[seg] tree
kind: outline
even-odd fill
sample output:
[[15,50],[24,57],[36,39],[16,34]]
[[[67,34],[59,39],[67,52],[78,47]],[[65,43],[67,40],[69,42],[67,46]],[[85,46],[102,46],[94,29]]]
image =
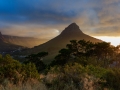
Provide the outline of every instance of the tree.
[[[23,64],[18,61],[13,59],[10,55],[5,55],[4,58],[1,54],[0,57],[0,76],[1,80],[0,78],[0,83],[4,81],[4,79],[7,79],[11,82],[15,84],[17,84],[20,80],[22,82],[30,78],[38,79],[39,77],[38,72],[34,64],[33,63],[28,65]],[[30,75],[28,75],[29,67],[33,67],[31,69],[32,73],[30,77]]]
[[115,54],[116,51],[118,53],[119,49],[118,50],[119,46],[115,48],[114,46],[110,45],[110,43],[104,42],[93,43],[89,41],[82,40],[76,41],[78,40],[71,40],[69,45],[68,43],[66,46],[66,48],[60,50],[58,55],[56,56],[54,61],[53,61],[54,63],[63,65],[67,63],[68,62],[78,62],[78,58],[79,59],[83,60],[79,62],[82,63],[85,67],[88,63],[88,59],[89,61],[90,59],[94,61],[96,60],[96,64],[97,64],[104,67],[108,67],[110,63],[110,61],[114,58],[112,57],[116,57],[116,55],[119,56],[119,55],[120,54]]
[[37,68],[37,69],[39,72],[45,69],[46,67],[46,65],[42,62],[43,58],[44,57],[48,55],[48,52],[40,52],[36,54],[27,55],[29,56],[26,57],[27,59],[28,60],[23,63],[29,63],[30,62],[35,64]]
[[58,52],[61,54],[58,54],[55,58],[55,59],[52,63],[53,66],[53,63],[57,65],[63,65],[68,62],[66,61],[69,61],[70,57],[70,55],[71,51],[68,49],[62,49]]
[[87,60],[87,56],[88,58],[91,54],[92,55],[94,47],[94,44],[92,42],[83,40],[79,40],[77,43],[77,40],[71,40],[69,45],[68,43],[66,46],[67,47],[60,50],[58,55],[56,56],[54,61],[51,63],[54,64],[52,63],[56,64],[63,65],[67,63],[68,62],[75,62],[77,58],[85,56],[83,57],[86,57]]
[[114,54],[114,47],[109,44],[111,43],[103,42],[99,42],[101,43],[97,43],[96,42],[94,51],[96,58],[97,56],[97,62],[102,61],[103,59],[104,63],[104,65],[103,63],[104,67],[108,66],[109,62],[109,61],[112,57]]

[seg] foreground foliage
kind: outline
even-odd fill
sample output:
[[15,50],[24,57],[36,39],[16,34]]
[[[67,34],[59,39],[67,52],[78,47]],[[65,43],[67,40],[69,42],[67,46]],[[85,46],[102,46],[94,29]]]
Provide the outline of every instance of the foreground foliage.
[[42,62],[43,58],[44,57],[49,54],[46,52],[41,52],[36,54],[32,54],[28,56],[26,61],[23,63],[18,62],[20,61],[15,60],[9,55],[4,56],[0,55],[0,90],[120,90],[120,84],[119,86],[120,80],[120,70],[119,66],[120,50],[119,51],[120,46],[115,47],[110,45],[110,43],[103,42],[99,43],[93,43],[89,41],[82,40],[78,41],[74,40],[72,40],[69,42],[71,43],[66,45],[66,48],[60,50],[58,54],[50,65],[46,65]]
[[15,60],[9,55],[4,56],[4,58],[1,54],[0,57],[0,79],[1,77],[0,82],[1,84],[5,79],[8,80],[13,83],[16,84],[22,81],[23,82],[25,82],[27,79],[32,78],[39,79],[39,75],[37,70],[34,64],[33,63],[29,63],[25,65],[26,64],[21,64],[19,61]]
[[46,65],[42,62],[43,58],[44,57],[48,55],[48,52],[38,52],[40,53],[28,55],[26,58],[28,60],[24,61],[25,64],[30,63],[34,63],[38,71],[39,72],[40,72],[46,68]]
[[49,90],[105,90],[103,89],[108,90],[120,90],[120,84],[119,86],[120,80],[120,69],[105,68],[97,66],[89,65],[88,65],[85,67],[78,63],[72,63],[70,64],[66,64],[63,66],[57,66],[51,67],[50,71],[48,73],[44,79],[44,81],[46,84],[47,88],[49,88]]

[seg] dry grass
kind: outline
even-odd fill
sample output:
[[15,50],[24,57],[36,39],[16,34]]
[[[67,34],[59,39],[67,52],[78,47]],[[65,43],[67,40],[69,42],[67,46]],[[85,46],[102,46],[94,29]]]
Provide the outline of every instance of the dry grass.
[[[49,73],[44,77],[45,83],[46,83],[50,85],[49,89],[47,90],[101,90],[101,88],[99,84],[98,83],[99,79],[94,77],[87,74],[84,75],[79,77],[80,76],[73,76],[70,78],[66,78],[68,77],[64,74],[55,74]],[[78,83],[76,85],[75,81],[72,80],[75,79],[75,77],[77,81],[78,79]]]
[[[43,74],[42,79],[45,80],[44,83],[39,81],[34,79],[30,79],[23,84],[22,82],[17,83],[19,84],[14,84],[8,81],[7,79],[5,80],[4,81],[0,86],[0,90],[109,90],[106,88],[101,89],[101,88],[98,84],[98,79],[93,77],[86,74],[87,75],[82,76],[77,85],[76,87],[76,83],[72,80],[72,77],[71,79],[69,78],[66,79],[64,76],[65,75],[59,75],[55,74],[57,75],[50,73],[48,73],[45,77]],[[51,86],[49,87],[44,84],[45,83],[49,83]],[[65,80],[66,82],[63,81]]]
[[42,83],[34,79],[29,79],[31,80],[26,81],[26,83],[22,84],[21,82],[15,85],[16,84],[11,83],[7,80],[3,80],[5,81],[1,84],[3,85],[0,85],[0,90],[47,90],[46,86]]

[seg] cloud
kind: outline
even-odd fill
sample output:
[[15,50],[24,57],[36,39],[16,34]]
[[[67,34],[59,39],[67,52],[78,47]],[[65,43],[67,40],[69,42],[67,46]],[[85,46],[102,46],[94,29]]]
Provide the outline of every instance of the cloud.
[[47,0],[0,0],[0,30],[5,34],[15,35],[24,36],[32,36],[42,38],[51,38],[59,34],[55,31],[57,30],[61,31],[60,32],[71,23],[74,22],[75,22],[79,25],[81,30],[87,34],[94,36],[120,36],[120,29],[119,25],[120,19],[120,1],[118,0],[73,0]]
[[10,25],[11,26],[3,29],[1,29],[1,30],[3,34],[7,34],[6,33],[9,35],[21,36],[24,37],[24,36],[31,37],[35,37],[43,39],[50,39],[58,35],[59,34],[59,30],[56,29],[51,27],[50,29],[50,27],[48,28],[43,25],[39,26],[41,25],[31,25],[27,24],[29,25],[25,24],[27,25],[12,25],[14,26]]

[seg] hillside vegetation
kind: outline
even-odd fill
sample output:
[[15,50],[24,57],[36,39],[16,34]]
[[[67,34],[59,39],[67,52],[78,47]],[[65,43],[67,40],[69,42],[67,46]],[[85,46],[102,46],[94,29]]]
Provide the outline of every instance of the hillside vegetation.
[[44,61],[44,57],[46,57],[49,53],[45,52],[41,52],[34,54],[28,55],[22,63],[18,61],[13,59],[10,55],[2,56],[1,54],[0,59],[0,90],[120,90],[120,84],[119,86],[120,80],[120,71],[119,66],[120,50],[120,46],[115,47],[111,45],[110,44],[110,43],[103,42],[93,43],[89,41],[82,40],[76,41],[78,40],[71,40],[69,44],[66,45],[66,48],[61,49],[58,54],[52,62],[48,65],[47,65],[42,61]]

